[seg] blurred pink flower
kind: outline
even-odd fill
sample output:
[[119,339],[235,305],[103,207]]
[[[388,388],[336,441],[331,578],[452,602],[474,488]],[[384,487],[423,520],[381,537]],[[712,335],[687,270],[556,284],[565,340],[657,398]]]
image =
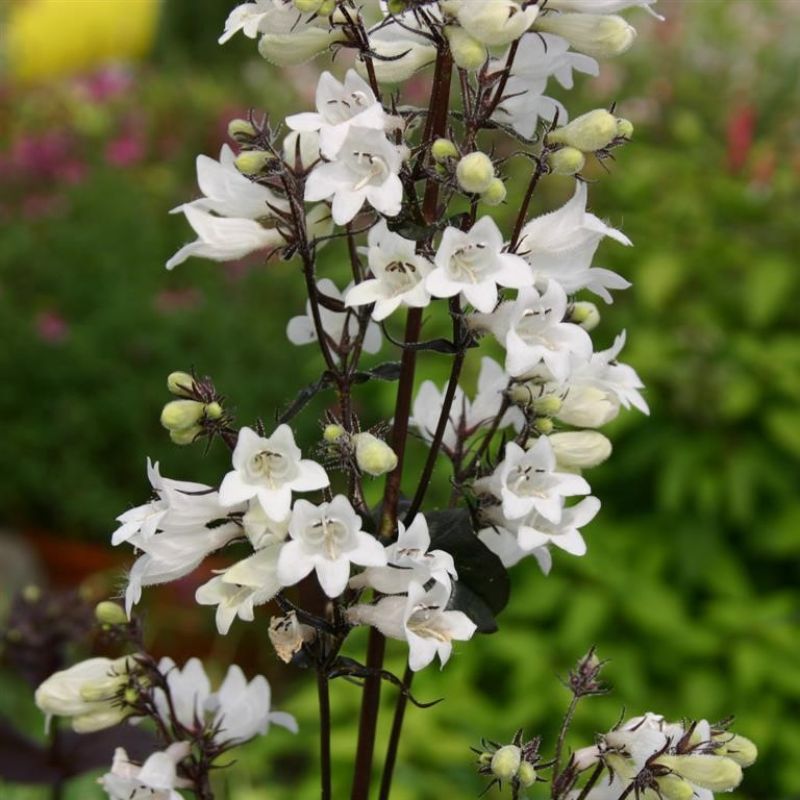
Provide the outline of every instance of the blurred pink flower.
[[101,103],[113,99],[131,88],[134,81],[134,76],[130,69],[119,65],[106,67],[91,75],[80,78],[76,81],[78,90],[84,94],[90,102]]
[[51,310],[46,310],[38,313],[35,318],[34,323],[35,329],[38,336],[41,340],[49,344],[57,344],[61,343],[67,339],[70,331],[68,323],[58,312]]
[[140,132],[133,130],[127,130],[116,138],[107,143],[105,150],[105,159],[108,164],[119,167],[125,167],[132,166],[138,163],[144,158],[145,152],[144,142]]

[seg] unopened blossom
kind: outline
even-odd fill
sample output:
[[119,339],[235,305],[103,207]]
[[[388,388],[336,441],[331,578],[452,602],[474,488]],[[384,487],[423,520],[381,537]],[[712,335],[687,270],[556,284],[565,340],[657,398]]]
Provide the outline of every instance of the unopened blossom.
[[426,288],[434,297],[452,297],[459,294],[479,311],[490,313],[498,301],[498,286],[520,288],[532,284],[532,278],[529,267],[523,259],[515,255],[503,252],[503,240],[501,232],[491,217],[483,216],[467,233],[451,226],[445,229],[435,257],[435,268],[426,278]]
[[586,184],[578,181],[572,198],[560,208],[529,221],[523,228],[517,251],[531,264],[536,284],[551,279],[557,281],[569,295],[583,289],[588,289],[608,302],[613,301],[609,290],[628,288],[629,282],[609,270],[591,266],[594,255],[601,240],[607,236],[624,245],[631,245],[630,240],[619,231],[607,225],[594,215],[586,212],[587,194]]
[[574,50],[596,58],[605,59],[620,55],[630,48],[636,37],[636,30],[625,19],[618,15],[562,12],[545,14],[539,17],[536,22],[535,29],[540,31],[555,34],[566,39]]
[[233,505],[256,497],[265,511],[273,520],[283,520],[289,515],[292,493],[319,490],[330,484],[324,468],[316,462],[302,458],[290,427],[284,424],[277,427],[269,437],[262,437],[248,427],[243,427],[239,432],[237,443],[232,456],[233,470],[227,473],[220,488],[219,497],[222,505]]
[[318,131],[321,154],[328,159],[334,159],[341,149],[351,127],[368,128],[383,131],[386,123],[386,116],[382,106],[377,100],[371,88],[353,69],[346,72],[344,83],[339,82],[330,72],[323,72],[319,79],[316,94],[316,112],[308,112],[292,115],[286,118],[286,125],[296,131]]
[[507,443],[502,461],[491,476],[476,481],[475,488],[480,492],[488,492],[501,501],[503,515],[510,520],[519,519],[535,511],[553,523],[560,523],[564,497],[588,494],[590,490],[589,484],[579,475],[557,471],[554,451],[548,439],[543,436],[538,439],[535,444],[526,451],[513,442]]
[[429,304],[431,298],[425,284],[426,277],[433,269],[431,262],[416,252],[416,243],[388,230],[386,222],[382,220],[369,231],[367,252],[369,267],[373,277],[354,285],[347,291],[345,302],[349,307],[375,303],[371,316],[377,321],[383,320],[400,306],[423,307]]
[[386,216],[393,217],[399,213],[402,204],[403,188],[398,174],[402,164],[401,150],[387,139],[383,132],[375,129],[350,126],[334,161],[322,163],[315,167],[307,178],[305,189],[305,200],[309,202],[332,199],[332,215],[336,225],[345,225],[358,214],[365,202]]
[[424,586],[431,580],[450,588],[452,579],[458,579],[452,555],[439,549],[430,550],[431,542],[427,522],[423,514],[417,514],[407,528],[402,522],[398,522],[398,540],[385,548],[387,565],[382,567],[370,567],[349,580],[352,588],[363,588],[368,586],[384,594],[395,594],[407,591],[412,580]]
[[523,35],[537,18],[539,10],[538,5],[519,2],[512,0],[492,0],[492,2],[474,2],[474,0],[446,0],[444,7],[453,11],[459,24],[475,39],[489,46],[500,46],[509,44]]
[[331,502],[315,506],[303,500],[299,500],[295,503],[289,528],[291,540],[284,545],[278,561],[278,578],[285,585],[294,585],[314,570],[323,591],[330,597],[337,597],[345,590],[350,574],[351,563],[361,566],[383,566],[387,563],[384,549],[374,537],[362,530],[362,521],[345,495],[336,495]]
[[97,780],[111,800],[183,800],[183,796],[176,788],[187,788],[192,785],[191,781],[178,777],[176,768],[180,761],[190,755],[191,747],[189,742],[184,741],[173,743],[163,751],[152,753],[141,766],[132,763],[123,748],[116,748],[110,771]]
[[220,635],[227,635],[234,619],[238,616],[242,621],[254,621],[254,607],[268,602],[283,588],[277,576],[277,563],[282,545],[277,543],[264,546],[254,554],[236,563],[198,588],[195,594],[196,601],[202,605],[217,605],[216,624]]
[[112,535],[111,544],[116,545],[125,542],[136,536],[142,540],[148,540],[159,530],[174,530],[192,528],[203,525],[217,514],[219,510],[218,498],[212,487],[197,483],[168,479],[161,476],[158,461],[154,465],[148,457],[147,464],[147,474],[156,498],[148,503],[129,510],[117,517],[120,526]]
[[506,349],[505,368],[511,376],[520,377],[530,373],[542,363],[555,381],[565,381],[569,376],[573,357],[588,360],[592,352],[592,342],[587,332],[579,326],[565,321],[568,302],[564,289],[555,280],[548,280],[541,293],[532,287],[521,289],[515,301],[505,303],[487,320],[487,324]]
[[442,667],[448,661],[451,654],[454,640],[463,641],[469,640],[478,628],[462,611],[446,610],[451,589],[438,582],[427,593],[420,583],[410,582],[407,597],[395,595],[384,597],[373,605],[355,605],[348,610],[348,618],[354,624],[367,624],[375,627],[388,637],[407,641],[409,648],[409,666],[415,672],[429,665],[438,656]]
[[282,520],[275,520],[266,513],[258,500],[254,498],[249,501],[248,508],[242,519],[242,524],[245,534],[256,551],[269,545],[283,542],[288,536],[289,516]]
[[[358,320],[353,312],[343,311],[335,311],[320,305],[319,312],[323,331],[332,344],[341,345],[346,335],[349,342],[354,342],[358,334],[359,326]],[[287,326],[287,337],[291,343],[300,346],[312,343],[317,341],[317,331],[314,323],[311,302],[306,302],[306,314],[291,318]],[[382,336],[378,325],[371,321],[367,325],[362,345],[364,352],[375,353],[380,350],[382,343]],[[324,278],[317,281],[317,289],[324,295],[342,303],[356,287],[346,287],[344,295],[330,279]]]
[[548,436],[555,452],[557,464],[561,467],[567,469],[584,469],[594,467],[605,461],[611,455],[612,447],[610,440],[602,434],[596,431],[561,431]]
[[[420,31],[420,25],[414,12],[404,12],[387,18],[370,28],[368,35],[370,49],[377,55],[372,61],[372,67],[379,82],[392,84],[404,82],[419,70],[435,62],[437,52],[436,48]],[[365,63],[357,59],[355,68],[364,78],[367,74]],[[429,12],[435,17],[439,16],[435,5],[430,5]]]

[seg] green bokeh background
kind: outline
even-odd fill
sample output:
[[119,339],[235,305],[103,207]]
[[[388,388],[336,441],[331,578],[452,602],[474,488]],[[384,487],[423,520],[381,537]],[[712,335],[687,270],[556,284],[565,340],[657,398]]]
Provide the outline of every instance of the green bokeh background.
[[[595,260],[634,282],[603,314],[595,339],[602,348],[624,327],[629,341],[624,356],[646,383],[651,416],[625,414],[609,428],[615,455],[588,476],[604,508],[586,532],[590,552],[580,560],[559,553],[547,578],[528,560],[513,570],[513,597],[496,634],[459,647],[444,671],[428,670],[414,684],[418,697],[447,699],[430,710],[409,710],[394,800],[475,797],[482,788],[467,749],[483,736],[506,741],[517,727],[552,739],[568,696],[556,678],[593,643],[608,660],[614,694],[588,701],[578,716],[572,744],[578,746],[616,722],[621,710],[717,719],[736,713],[736,729],[758,742],[762,755],[734,796],[740,800],[796,800],[800,795],[800,592],[797,581],[800,546],[800,330],[797,323],[798,269],[800,3],[689,0],[658,3],[667,22],[630,12],[641,34],[633,50],[578,86],[566,100],[573,113],[613,102],[636,123],[635,143],[621,150],[608,175],[592,170],[591,209],[632,237],[633,249],[606,242]],[[53,537],[105,553],[116,514],[146,498],[145,456],[160,460],[165,475],[214,483],[226,469],[226,452],[172,447],[157,422],[168,371],[194,365],[227,393],[242,423],[270,416],[321,369],[314,351],[291,348],[283,336],[287,318],[302,311],[302,288],[296,262],[229,268],[194,259],[168,275],[160,265],[190,236],[186,224],[166,212],[193,194],[195,153],[217,153],[228,120],[251,106],[280,116],[309,102],[315,68],[309,65],[282,75],[259,60],[247,39],[216,47],[228,2],[165,3],[155,51],[123,98],[98,106],[75,100],[63,84],[11,90],[13,103],[0,111],[0,146],[56,129],[67,129],[88,169],[80,184],[60,188],[54,212],[25,214],[24,199],[42,190],[41,182],[7,181],[0,195],[0,418],[6,420],[0,451],[0,525],[36,543],[45,560]],[[220,799],[315,797],[316,699],[310,675],[288,675],[267,651],[264,611],[250,627],[238,621],[227,638],[213,637],[209,610],[191,606],[179,591],[149,597],[149,624],[154,648],[207,658],[218,673],[232,659],[267,674],[276,686],[277,705],[297,715],[302,731],[297,739],[278,731],[242,749],[238,765],[219,779]],[[333,684],[335,798],[346,797],[360,695],[355,686]],[[142,159],[124,168],[107,164],[103,149],[133,113],[144,145]],[[38,730],[39,720],[26,689],[6,670],[0,677],[0,709]],[[359,409],[369,424],[389,414],[391,387],[367,388]],[[538,214],[569,197],[570,182],[548,178],[533,205]],[[446,364],[433,354],[422,359],[419,375],[443,380]],[[42,791],[0,784],[2,798],[39,800]],[[307,446],[317,434],[316,403],[298,424]],[[325,251],[321,274],[343,275],[338,250]],[[99,796],[88,778],[69,787],[69,800]],[[524,187],[511,180],[508,206],[497,218],[513,213]],[[402,672],[404,647],[390,643],[389,668]],[[0,591],[6,597],[28,576],[8,574]],[[363,653],[363,638],[354,635],[350,654]],[[47,324],[55,317],[66,326],[57,336]],[[387,720],[395,692],[383,692]],[[412,449],[412,470],[423,451]]]

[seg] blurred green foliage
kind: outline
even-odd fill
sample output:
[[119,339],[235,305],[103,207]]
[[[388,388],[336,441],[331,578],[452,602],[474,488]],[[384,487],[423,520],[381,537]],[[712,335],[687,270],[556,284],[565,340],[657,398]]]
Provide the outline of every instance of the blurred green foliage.
[[[432,669],[416,678],[413,691],[423,701],[444,695],[447,701],[428,710],[409,709],[394,800],[476,796],[483,782],[472,772],[468,748],[482,736],[507,740],[517,727],[552,738],[568,697],[556,679],[593,642],[608,659],[613,695],[586,701],[577,718],[573,745],[614,724],[622,709],[717,719],[736,713],[736,729],[757,741],[762,754],[735,798],[782,800],[800,796],[800,592],[796,584],[800,539],[800,336],[796,312],[798,284],[798,54],[791,38],[800,21],[793,3],[709,3],[663,3],[667,23],[642,25],[638,48],[571,96],[569,107],[586,109],[616,100],[636,125],[635,144],[624,149],[608,177],[593,171],[592,210],[626,231],[636,247],[603,246],[596,261],[630,278],[635,286],[604,310],[597,344],[605,347],[621,327],[630,335],[623,357],[646,382],[652,416],[625,415],[611,427],[615,456],[588,477],[605,508],[588,530],[589,553],[583,560],[559,556],[547,579],[528,561],[513,570],[514,592],[498,633],[459,647],[443,674]],[[164,213],[187,196],[194,152],[214,152],[221,135],[215,111],[235,96],[237,105],[259,100],[253,80],[208,83],[196,77],[181,84],[180,114],[169,114],[178,77],[172,72],[162,80],[147,80],[142,107],[161,108],[181,146],[173,154],[127,172],[99,165],[89,180],[69,190],[67,213],[6,229],[0,254],[0,373],[5,376],[0,411],[9,420],[0,454],[0,518],[105,540],[115,514],[144,497],[144,455],[161,458],[167,474],[212,482],[223,470],[227,454],[171,449],[157,422],[166,372],[194,364],[230,394],[243,422],[271,414],[319,368],[311,351],[290,350],[282,339],[285,322],[301,308],[294,263],[239,270],[195,261],[167,276],[158,266],[189,235],[182,221],[170,223]],[[220,797],[242,800],[315,796],[316,703],[312,681],[301,681],[278,705],[297,714],[302,728],[297,739],[278,733],[244,748],[235,769],[220,778]],[[358,689],[333,684],[335,797],[346,797],[358,709]],[[69,333],[58,341],[43,340],[36,316],[53,310],[65,319]],[[570,193],[568,182],[546,181],[535,211],[552,208]],[[382,753],[395,690],[387,689],[378,756]],[[391,645],[389,668],[402,672],[403,647]],[[252,643],[265,638],[263,624],[240,633]],[[422,367],[426,377],[442,370],[434,355]],[[333,247],[323,269],[339,270]],[[290,91],[273,80],[266,96]],[[516,185],[508,201],[512,211],[523,189]],[[313,410],[306,418],[307,435],[314,434]],[[354,636],[352,655],[363,652],[363,642]],[[376,421],[373,400],[364,414]]]

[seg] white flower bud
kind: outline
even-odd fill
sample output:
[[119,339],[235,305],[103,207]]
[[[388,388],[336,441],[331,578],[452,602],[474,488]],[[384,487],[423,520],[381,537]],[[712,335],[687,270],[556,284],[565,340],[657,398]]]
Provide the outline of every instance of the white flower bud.
[[666,767],[695,785],[713,792],[731,791],[738,786],[742,779],[742,768],[737,762],[730,758],[721,756],[702,754],[670,755],[666,754],[658,757],[657,763]]
[[569,176],[580,172],[585,165],[585,156],[580,150],[574,147],[564,147],[548,153],[546,159],[551,174]]
[[334,443],[340,440],[346,433],[344,427],[338,424],[327,424],[323,431],[323,439],[329,443]]
[[435,161],[442,162],[450,158],[457,158],[459,154],[457,149],[454,143],[448,139],[444,138],[436,139],[431,147],[431,153]]
[[532,764],[526,761],[522,761],[517,774],[517,778],[520,784],[523,788],[527,788],[533,785],[536,781],[536,772]]
[[253,150],[241,152],[235,159],[235,165],[238,171],[244,175],[252,176],[261,172],[264,168],[274,157],[271,153],[265,151]]
[[177,400],[167,403],[162,410],[160,420],[163,427],[171,431],[182,431],[193,427],[202,419],[205,409],[205,405],[199,401],[188,400]]
[[523,35],[537,19],[539,9],[536,4],[531,4],[523,10],[520,4],[511,0],[493,0],[489,2],[476,2],[470,0],[461,4],[457,12],[458,21],[468,34],[484,44],[491,46],[500,46],[509,44]]
[[[419,42],[407,39],[395,40],[387,40],[370,37],[370,43],[374,52],[380,56],[372,61],[376,79],[381,83],[395,84],[405,81],[414,73],[435,61],[437,52],[436,47],[423,42]],[[355,69],[362,77],[367,78],[367,73],[365,63],[356,60]]]
[[503,181],[499,178],[493,178],[488,187],[481,195],[481,201],[490,206],[496,206],[505,201],[507,194],[507,190]]
[[656,779],[659,791],[663,800],[692,800],[695,796],[694,786],[682,778],[676,775],[667,775]]
[[572,431],[552,434],[549,438],[555,454],[557,462],[560,466],[569,469],[582,469],[594,467],[605,461],[610,455],[612,451],[612,445],[608,438],[596,431]]
[[599,750],[596,745],[591,745],[575,751],[572,757],[572,765],[579,771],[583,771],[596,765],[600,758]]
[[314,14],[318,13],[323,4],[323,0],[293,0],[293,4],[301,14]]
[[449,43],[454,62],[460,68],[471,71],[480,69],[488,58],[488,52],[485,45],[473,37],[462,28],[457,26],[446,26],[444,31]]
[[572,13],[545,14],[536,19],[535,30],[556,34],[566,39],[574,50],[596,58],[609,58],[622,54],[630,48],[636,37],[636,31],[622,16],[614,15]]
[[491,769],[493,774],[502,781],[510,781],[517,775],[521,762],[521,751],[519,747],[515,745],[509,745],[499,748],[494,754],[491,761]]
[[558,419],[566,423],[577,427],[592,428],[601,427],[615,418],[619,414],[620,404],[618,399],[611,394],[594,386],[581,385],[571,387],[562,402],[562,407],[556,415]]
[[283,34],[264,34],[258,43],[258,49],[263,58],[278,66],[286,66],[297,65],[307,62],[336,42],[344,38],[344,33],[336,29],[329,30],[321,27],[299,27],[291,33]]
[[736,734],[723,733],[713,737],[714,742],[717,746],[714,752],[719,755],[723,755],[735,761],[744,768],[750,766],[757,760],[758,752],[756,745],[750,740],[743,736]]
[[574,303],[571,307],[569,315],[569,321],[580,326],[587,331],[591,331],[595,329],[600,321],[600,314],[598,308],[594,303],[587,301],[580,301]]
[[179,397],[191,397],[190,391],[194,385],[194,379],[191,374],[181,371],[176,371],[169,374],[167,378],[167,388],[170,393]]
[[617,121],[613,114],[603,109],[596,109],[578,117],[566,125],[556,129],[547,134],[546,139],[547,144],[563,144],[584,152],[593,152],[607,147],[617,136]]
[[170,430],[169,433],[170,440],[175,444],[181,446],[187,446],[192,444],[199,435],[203,432],[203,428],[199,425],[195,425],[185,429],[175,430]]
[[373,476],[377,476],[393,471],[398,463],[397,456],[389,445],[382,440],[369,433],[359,433],[352,437],[355,447],[356,459],[359,469]]
[[71,726],[74,731],[78,733],[90,733],[109,728],[115,726],[123,721],[129,716],[131,712],[123,706],[109,706],[103,710],[84,715],[80,715],[72,718]]
[[461,188],[467,193],[481,193],[487,190],[495,176],[494,167],[491,160],[486,154],[476,151],[465,156],[459,161],[456,170],[456,177]]

